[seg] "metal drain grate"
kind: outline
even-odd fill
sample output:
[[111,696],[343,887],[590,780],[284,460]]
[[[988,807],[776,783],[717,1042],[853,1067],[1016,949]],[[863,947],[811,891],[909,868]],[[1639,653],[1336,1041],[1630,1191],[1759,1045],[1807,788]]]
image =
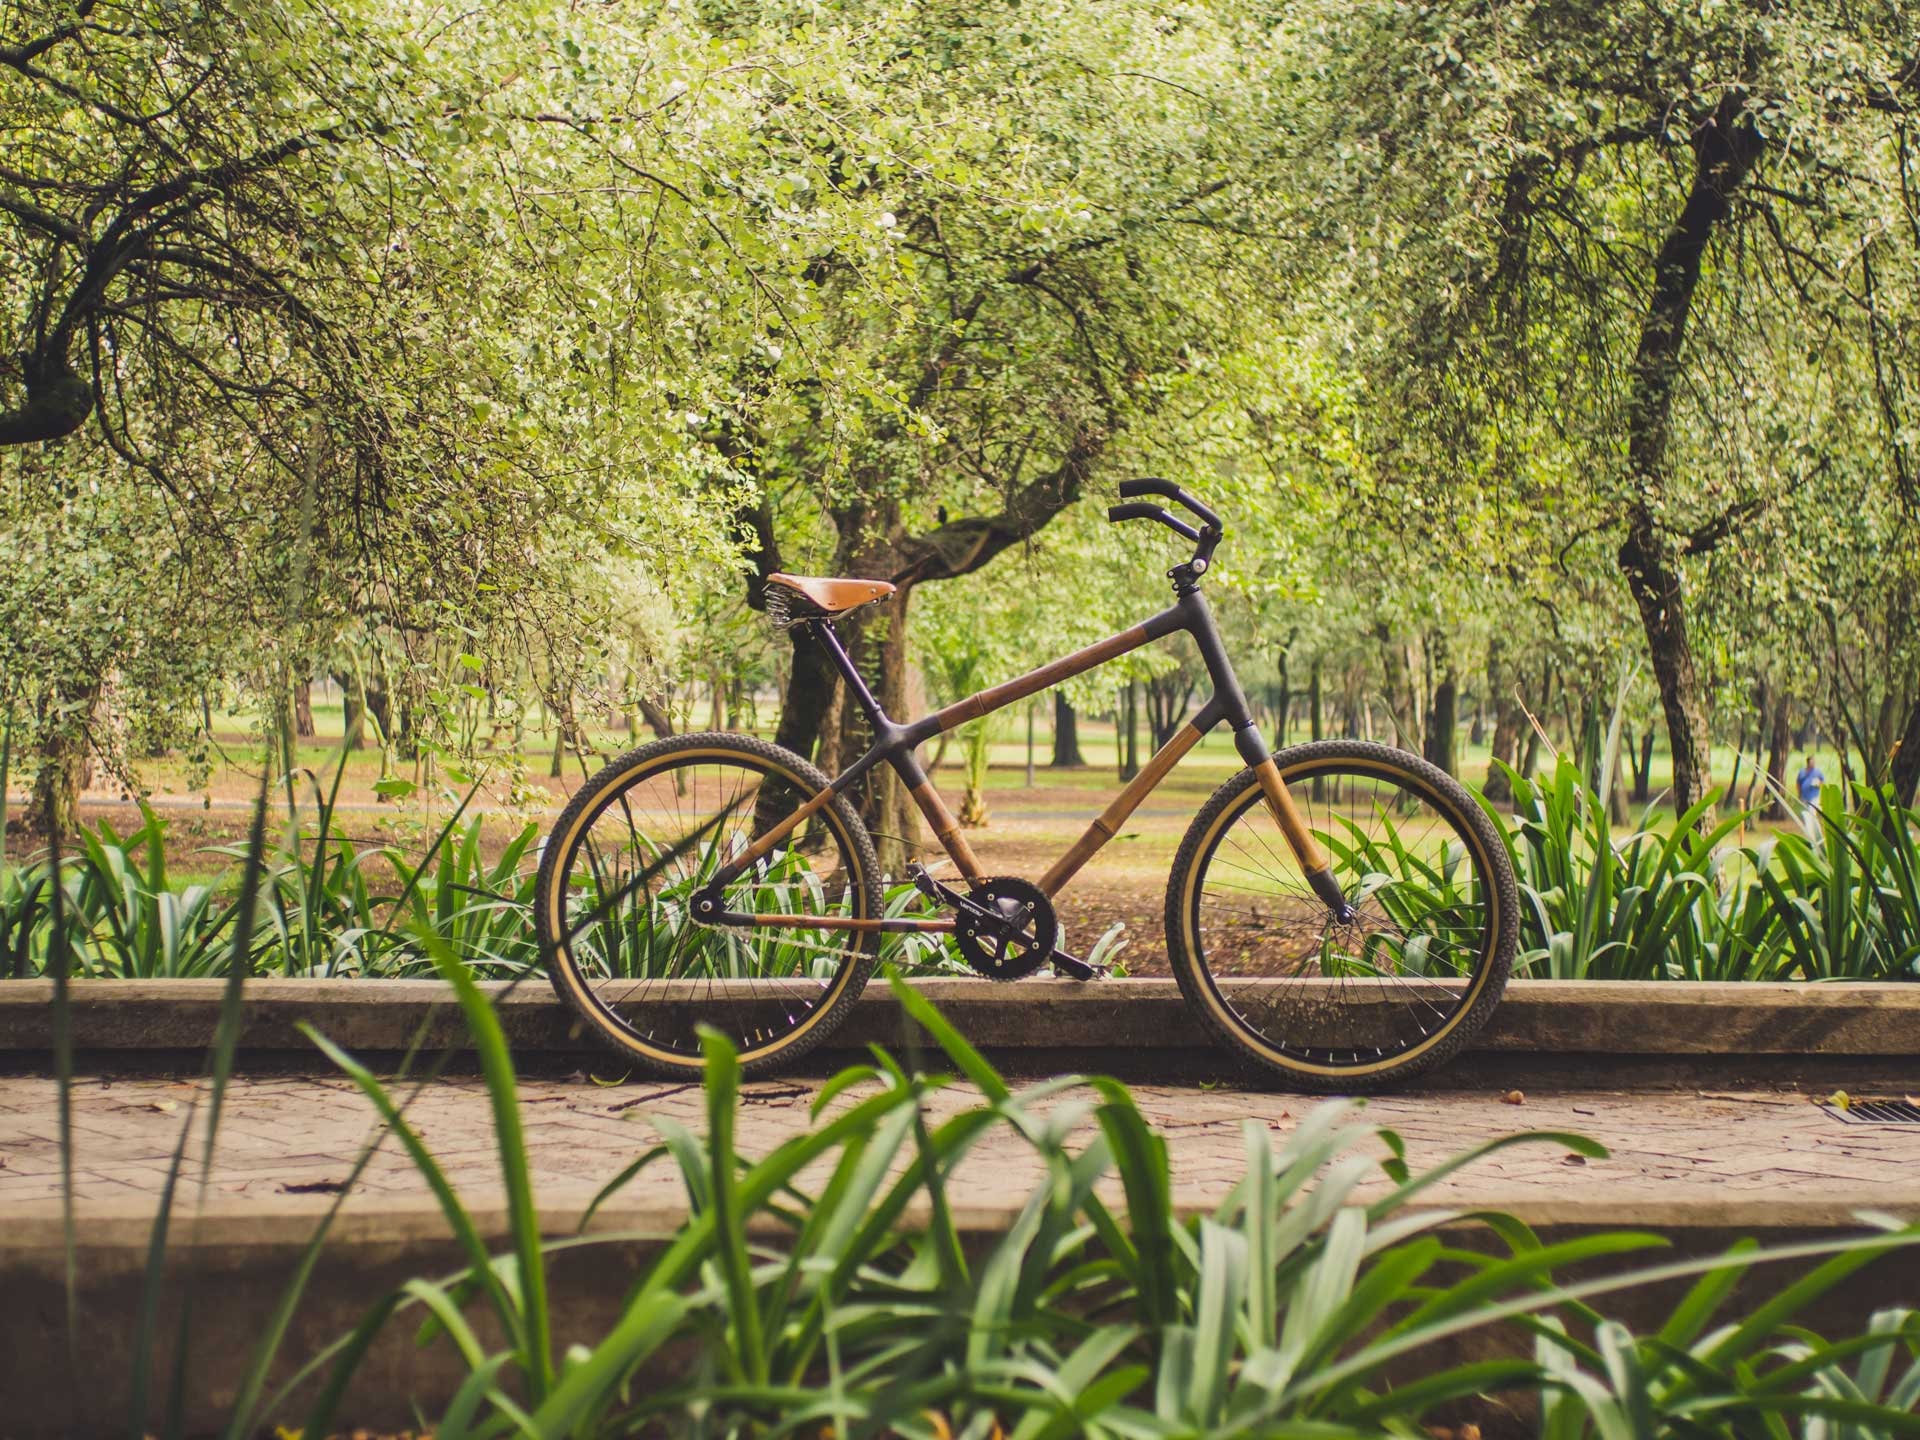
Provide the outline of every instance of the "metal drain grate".
[[1842,1104],[1830,1099],[1818,1102],[1829,1115],[1847,1124],[1897,1125],[1920,1126],[1920,1105],[1910,1100],[1894,1100],[1853,1098]]

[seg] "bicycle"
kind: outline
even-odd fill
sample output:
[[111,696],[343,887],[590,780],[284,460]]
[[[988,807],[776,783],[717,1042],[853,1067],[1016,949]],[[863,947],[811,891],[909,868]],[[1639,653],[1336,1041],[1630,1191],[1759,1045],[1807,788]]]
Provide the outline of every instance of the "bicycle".
[[[1224,722],[1246,767],[1217,789],[1192,821],[1175,859],[1165,902],[1169,961],[1187,1003],[1232,1050],[1303,1089],[1355,1092],[1406,1079],[1454,1055],[1485,1023],[1505,987],[1516,943],[1517,892],[1504,846],[1475,800],[1445,772],[1406,752],[1358,739],[1319,741],[1271,753],[1254,721],[1200,586],[1225,531],[1220,516],[1169,480],[1143,478],[1122,484],[1110,521],[1154,520],[1195,545],[1191,557],[1169,569],[1175,603],[1135,627],[904,725],[885,714],[838,638],[835,620],[894,593],[887,581],[771,575],[765,584],[769,617],[822,645],[874,731],[871,748],[831,779],[803,758],[752,735],[701,732],[654,741],[609,763],[569,801],[543,851],[535,906],[541,947],[555,989],[605,1042],[651,1073],[686,1078],[701,1071],[700,1024],[728,1034],[749,1074],[798,1060],[842,1023],[872,972],[884,934],[937,935],[986,978],[1015,981],[1051,964],[1057,974],[1088,980],[1095,968],[1061,949],[1053,899],[1196,744]],[[1193,637],[1214,692],[1038,881],[986,873],[914,753],[923,742],[1178,631]],[[900,777],[959,876],[953,886],[912,865],[913,894],[936,913],[885,909],[873,841],[846,797],[851,787],[884,762]],[[1193,522],[1138,497],[1151,495],[1184,507]]]

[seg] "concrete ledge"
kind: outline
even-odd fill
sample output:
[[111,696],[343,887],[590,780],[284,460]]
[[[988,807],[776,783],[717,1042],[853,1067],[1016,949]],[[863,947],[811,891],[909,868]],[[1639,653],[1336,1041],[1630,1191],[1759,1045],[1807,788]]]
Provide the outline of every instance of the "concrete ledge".
[[[1491,1055],[1913,1057],[1920,1052],[1920,984],[1832,984],[1522,981],[1513,983],[1474,1051]],[[1124,979],[1089,984],[1037,978],[1009,986],[959,978],[917,984],[976,1045],[1002,1052],[1202,1052],[1212,1045],[1170,979]],[[271,980],[249,981],[244,998],[242,1049],[264,1055],[312,1052],[297,1024],[306,1021],[340,1044],[366,1052],[401,1051],[418,1041],[431,1051],[464,1044],[465,1027],[445,985],[437,981]],[[177,1052],[204,1049],[215,1030],[223,981],[120,981],[75,981],[70,988],[74,1046],[82,1052]],[[513,1045],[523,1055],[593,1051],[593,1042],[542,980],[486,984]],[[52,1050],[51,981],[0,982],[0,1057],[24,1058]],[[901,1017],[884,985],[874,984],[829,1046],[837,1052],[904,1040]]]

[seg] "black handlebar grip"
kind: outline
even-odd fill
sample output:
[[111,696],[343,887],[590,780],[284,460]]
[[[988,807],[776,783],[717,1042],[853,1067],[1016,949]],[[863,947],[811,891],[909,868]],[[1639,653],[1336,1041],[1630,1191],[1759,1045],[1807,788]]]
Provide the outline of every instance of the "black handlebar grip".
[[1133,519],[1152,519],[1166,526],[1189,540],[1198,542],[1201,534],[1195,528],[1156,505],[1144,501],[1110,507],[1107,513],[1110,522],[1116,523]]
[[1174,501],[1188,509],[1206,524],[1217,530],[1223,529],[1223,523],[1218,514],[1186,492],[1174,482],[1158,477],[1145,477],[1122,482],[1118,488],[1121,496],[1127,498],[1143,495],[1155,495]]

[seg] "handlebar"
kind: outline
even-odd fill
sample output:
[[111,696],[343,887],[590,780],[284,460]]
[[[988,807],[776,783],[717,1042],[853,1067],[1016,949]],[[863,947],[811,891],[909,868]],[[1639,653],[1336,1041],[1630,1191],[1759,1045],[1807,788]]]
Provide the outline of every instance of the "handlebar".
[[[1120,483],[1119,494],[1132,502],[1108,508],[1108,521],[1116,523],[1134,519],[1151,519],[1196,544],[1193,558],[1167,572],[1175,584],[1176,593],[1185,594],[1197,585],[1198,579],[1210,566],[1212,556],[1224,533],[1224,526],[1218,514],[1169,480],[1155,477],[1145,477]],[[1199,528],[1158,505],[1133,498],[1147,495],[1159,496],[1183,506],[1201,521]]]
[[1117,523],[1132,519],[1153,519],[1194,542],[1200,542],[1201,533],[1188,523],[1174,516],[1159,506],[1143,502],[1111,506],[1108,511],[1109,522]]
[[1224,526],[1220,516],[1172,481],[1156,477],[1144,477],[1120,483],[1119,493],[1124,500],[1144,495],[1155,495],[1182,505],[1200,519],[1203,524],[1220,531]]

